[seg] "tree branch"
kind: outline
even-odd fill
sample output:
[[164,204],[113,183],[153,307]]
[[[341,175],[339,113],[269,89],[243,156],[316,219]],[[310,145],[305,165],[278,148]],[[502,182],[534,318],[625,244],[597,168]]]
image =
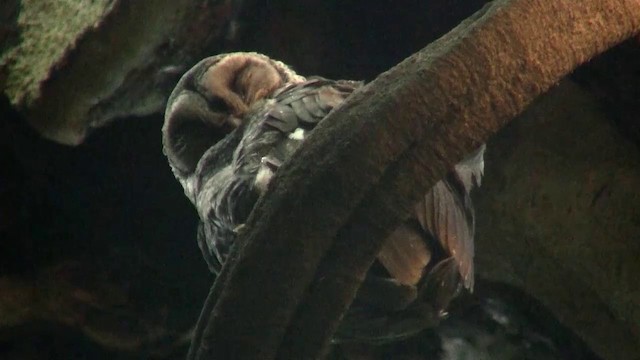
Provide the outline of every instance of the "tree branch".
[[601,0],[595,1],[497,0],[440,39],[377,78],[321,123],[295,158],[280,169],[273,186],[257,204],[233,259],[227,263],[213,291],[219,295],[199,344],[199,358],[293,358],[316,358],[323,354],[341,315],[349,305],[384,239],[407,215],[409,209],[449,168],[519,113],[534,99],[580,63],[640,30],[640,3],[636,0]]

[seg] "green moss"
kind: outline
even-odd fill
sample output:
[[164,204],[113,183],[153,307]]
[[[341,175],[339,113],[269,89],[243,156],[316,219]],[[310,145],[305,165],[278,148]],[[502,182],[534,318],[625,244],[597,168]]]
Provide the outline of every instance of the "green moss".
[[6,66],[8,75],[6,80],[5,91],[14,105],[29,106],[39,95],[41,82],[49,77],[51,69],[60,62],[67,51],[75,46],[80,35],[89,29],[97,26],[100,20],[113,6],[114,0],[22,0],[22,8],[18,19],[21,35],[21,40],[15,47],[3,54],[0,60],[0,66]]
[[50,1],[28,0],[20,16],[23,41],[3,61],[11,65],[7,88],[7,92],[13,104],[18,106],[29,123],[44,137],[65,144],[76,145],[83,141],[90,128],[100,126],[117,117],[134,114],[147,114],[161,109],[170,89],[159,89],[153,76],[166,64],[181,64],[187,62],[190,52],[201,51],[203,46],[218,34],[215,19],[225,16],[223,3],[213,2],[206,5],[195,5],[189,2],[166,0],[122,1]]

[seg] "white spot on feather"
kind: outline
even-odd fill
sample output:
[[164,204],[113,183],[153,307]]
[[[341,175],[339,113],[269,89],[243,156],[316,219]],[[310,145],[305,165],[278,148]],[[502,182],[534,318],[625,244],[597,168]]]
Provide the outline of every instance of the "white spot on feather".
[[303,140],[305,136],[305,130],[301,128],[295,128],[297,129],[293,132],[289,134],[288,138],[294,140]]
[[258,189],[261,194],[265,192],[274,174],[274,172],[266,165],[262,164],[259,169],[255,179],[254,186]]

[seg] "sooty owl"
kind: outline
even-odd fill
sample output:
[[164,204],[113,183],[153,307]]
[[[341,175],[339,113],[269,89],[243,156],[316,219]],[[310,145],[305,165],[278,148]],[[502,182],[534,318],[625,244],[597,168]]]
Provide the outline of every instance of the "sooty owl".
[[[235,241],[237,233],[280,165],[293,155],[305,138],[324,117],[361,86],[361,82],[301,77],[282,63],[256,53],[231,53],[204,59],[187,72],[178,83],[168,101],[163,129],[164,150],[173,171],[200,216],[197,240],[211,272],[218,273]],[[420,200],[410,218],[389,236],[334,338],[334,342],[349,341],[384,342],[408,336],[436,323],[461,288],[473,289],[474,213],[470,197],[471,188],[479,186],[483,170],[483,146],[458,164]]]

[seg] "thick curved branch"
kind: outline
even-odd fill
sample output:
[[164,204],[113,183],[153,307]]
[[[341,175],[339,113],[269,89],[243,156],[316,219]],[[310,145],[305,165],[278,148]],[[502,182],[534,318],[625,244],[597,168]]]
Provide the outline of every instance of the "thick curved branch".
[[277,180],[253,212],[236,257],[228,262],[214,290],[218,297],[201,340],[199,357],[238,358],[316,358],[322,354],[342,314],[349,305],[385,237],[407,216],[410,206],[456,162],[523,110],[527,105],[580,63],[640,30],[640,3],[636,0],[604,0],[575,2],[571,0],[497,0],[445,36],[382,75],[351,98],[321,124],[295,158],[280,169]]

